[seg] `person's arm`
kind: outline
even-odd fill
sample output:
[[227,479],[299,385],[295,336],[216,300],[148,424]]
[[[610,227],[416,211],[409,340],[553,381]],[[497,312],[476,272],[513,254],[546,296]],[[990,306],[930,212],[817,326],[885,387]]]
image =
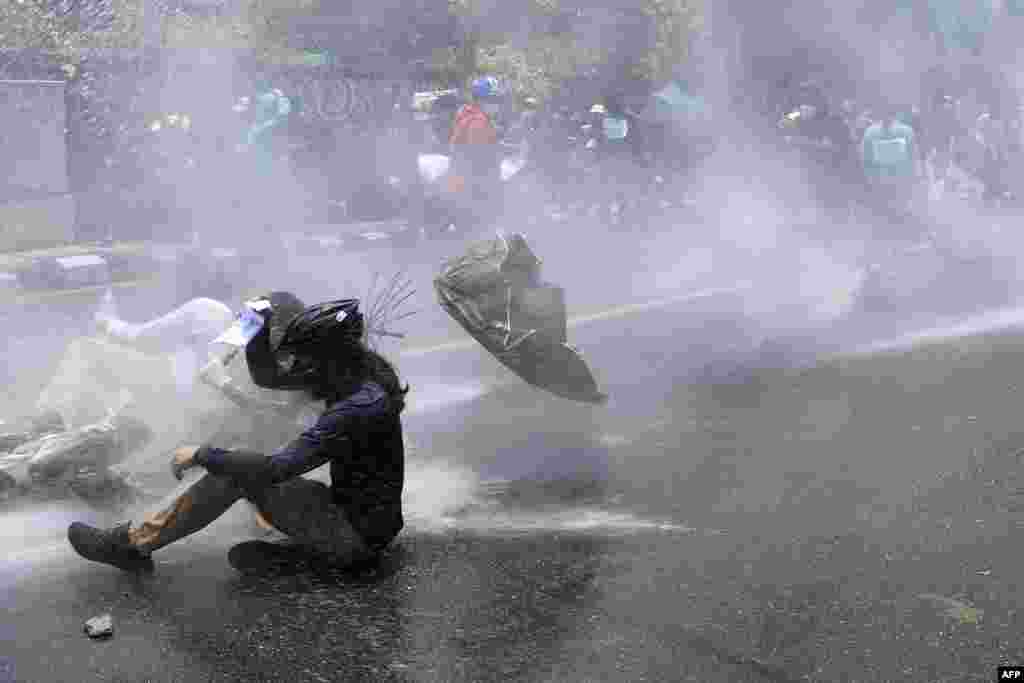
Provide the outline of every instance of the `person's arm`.
[[290,442],[269,456],[254,451],[232,450],[203,446],[195,454],[194,463],[206,468],[211,474],[230,477],[248,485],[259,487],[271,486],[305,474],[327,463],[331,452],[340,449],[347,440],[346,431],[349,415],[343,410],[334,410],[323,413],[315,425],[305,430]]
[[322,414],[313,426],[305,430],[296,438],[269,456],[251,451],[221,449],[204,446],[198,449],[193,457],[193,464],[203,466],[212,474],[231,477],[246,485],[261,487],[277,484],[302,475],[321,466],[329,461],[342,459],[349,448],[350,435],[358,422],[383,416],[391,409],[389,399],[382,389],[366,387],[362,393],[362,398],[370,397],[369,401],[346,400],[336,404]]

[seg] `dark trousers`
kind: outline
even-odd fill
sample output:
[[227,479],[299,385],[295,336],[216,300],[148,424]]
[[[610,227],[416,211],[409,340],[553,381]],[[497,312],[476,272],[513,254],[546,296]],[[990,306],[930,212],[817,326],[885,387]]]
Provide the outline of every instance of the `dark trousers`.
[[350,522],[344,509],[334,503],[329,488],[322,483],[303,478],[293,479],[278,485],[252,490],[245,489],[232,478],[206,474],[161,510],[148,516],[140,523],[131,527],[130,536],[132,544],[145,552],[151,552],[199,531],[221,516],[239,500],[246,499],[256,507],[264,519],[299,545],[330,557],[338,564],[350,564],[370,558],[373,554]]

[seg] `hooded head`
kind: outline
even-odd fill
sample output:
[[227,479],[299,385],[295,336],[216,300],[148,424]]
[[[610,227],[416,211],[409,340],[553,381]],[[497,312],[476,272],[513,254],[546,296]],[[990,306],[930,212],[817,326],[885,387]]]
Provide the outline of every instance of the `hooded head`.
[[246,344],[246,358],[251,379],[257,386],[267,389],[301,389],[306,387],[300,382],[290,375],[291,366],[278,350],[288,325],[294,317],[305,309],[305,304],[293,294],[289,292],[278,291],[255,297],[246,304],[258,312],[264,320],[263,327]]
[[270,372],[261,371],[258,378],[252,351],[246,348],[254,383],[265,388],[308,391],[317,400],[337,400],[359,390],[364,382],[375,381],[391,396],[398,411],[404,406],[404,397],[407,387],[402,388],[393,366],[366,345],[366,324],[357,299],[340,299],[303,308],[295,296],[280,291],[267,296],[272,311],[263,344],[272,357]]

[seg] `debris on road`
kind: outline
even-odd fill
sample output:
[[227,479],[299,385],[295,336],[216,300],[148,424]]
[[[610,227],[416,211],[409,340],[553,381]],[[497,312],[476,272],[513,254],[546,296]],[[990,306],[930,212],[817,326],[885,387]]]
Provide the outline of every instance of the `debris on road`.
[[978,625],[983,615],[982,610],[978,609],[963,601],[956,599],[932,593],[918,594],[917,599],[938,610],[941,615],[962,625]]
[[109,614],[104,614],[88,620],[85,624],[84,629],[87,635],[91,638],[96,639],[109,637],[113,635],[113,627],[112,616]]
[[599,390],[590,368],[577,349],[568,344],[564,289],[541,280],[540,271],[541,261],[530,248],[522,234],[516,234],[473,243],[464,255],[447,261],[433,283],[441,307],[494,357],[528,383],[566,399],[595,404],[604,404],[609,397]]

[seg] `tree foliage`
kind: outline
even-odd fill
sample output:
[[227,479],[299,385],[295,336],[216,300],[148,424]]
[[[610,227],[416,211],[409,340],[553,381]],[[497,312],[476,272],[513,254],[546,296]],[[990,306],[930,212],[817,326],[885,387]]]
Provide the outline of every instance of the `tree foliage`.
[[0,75],[17,60],[19,51],[45,52],[64,63],[64,71],[69,77],[74,75],[77,62],[84,52],[91,49],[138,48],[138,22],[140,15],[139,0],[83,0],[77,4],[63,0],[0,0],[0,46],[5,52],[0,64]]
[[[97,49],[138,49],[144,46],[143,32],[146,25],[155,22],[159,33],[160,47],[188,48],[247,49],[261,55],[277,56],[297,52],[286,46],[287,22],[289,18],[318,6],[317,0],[243,0],[235,4],[232,13],[186,11],[180,4],[153,0],[0,0],[0,47],[6,50],[30,49],[47,51],[61,56],[72,65],[84,54]],[[156,12],[156,17],[146,16],[146,12]]]
[[689,59],[693,40],[703,28],[704,13],[701,0],[643,0],[642,9],[653,21],[655,28],[654,44],[634,67],[634,71],[637,76],[657,81],[670,77],[675,68],[685,63]]
[[[36,48],[60,55],[71,73],[83,52],[95,48],[141,48],[144,44],[143,31],[157,21],[161,46],[177,48],[242,48],[270,60],[294,58],[299,51],[288,43],[288,23],[298,16],[331,7],[322,0],[239,0],[230,13],[182,11],[180,3],[159,0],[0,0],[0,48]],[[564,5],[573,1],[572,11],[599,5],[595,0],[439,0],[457,18],[461,30],[458,42],[435,50],[431,65],[444,81],[462,83],[482,72],[501,75],[518,95],[545,98],[555,91],[559,83],[602,64],[609,56],[604,46],[574,39],[572,32],[549,30],[551,19],[570,10]],[[702,0],[638,0],[640,8],[654,26],[652,44],[633,58],[631,72],[635,77],[661,79],[688,59],[693,36],[702,29]],[[351,3],[352,18],[380,16],[378,3],[362,0]],[[156,18],[143,15],[147,10],[161,13]]]
[[[517,95],[547,98],[557,89],[558,84],[602,65],[609,57],[608,49],[592,42],[579,40],[571,32],[531,31],[524,38],[521,25],[507,20],[509,14],[531,17],[557,16],[565,9],[558,0],[522,0],[500,3],[495,0],[448,0],[450,11],[458,17],[463,28],[464,39],[459,46],[439,50],[435,56],[434,65],[448,80],[462,82],[483,71],[503,77]],[[633,56],[627,71],[636,78],[659,80],[670,77],[674,69],[689,60],[694,39],[703,28],[703,0],[640,0],[640,9],[654,28],[651,44]],[[588,2],[575,2],[573,10],[587,10]],[[598,9],[602,3],[593,2]]]

